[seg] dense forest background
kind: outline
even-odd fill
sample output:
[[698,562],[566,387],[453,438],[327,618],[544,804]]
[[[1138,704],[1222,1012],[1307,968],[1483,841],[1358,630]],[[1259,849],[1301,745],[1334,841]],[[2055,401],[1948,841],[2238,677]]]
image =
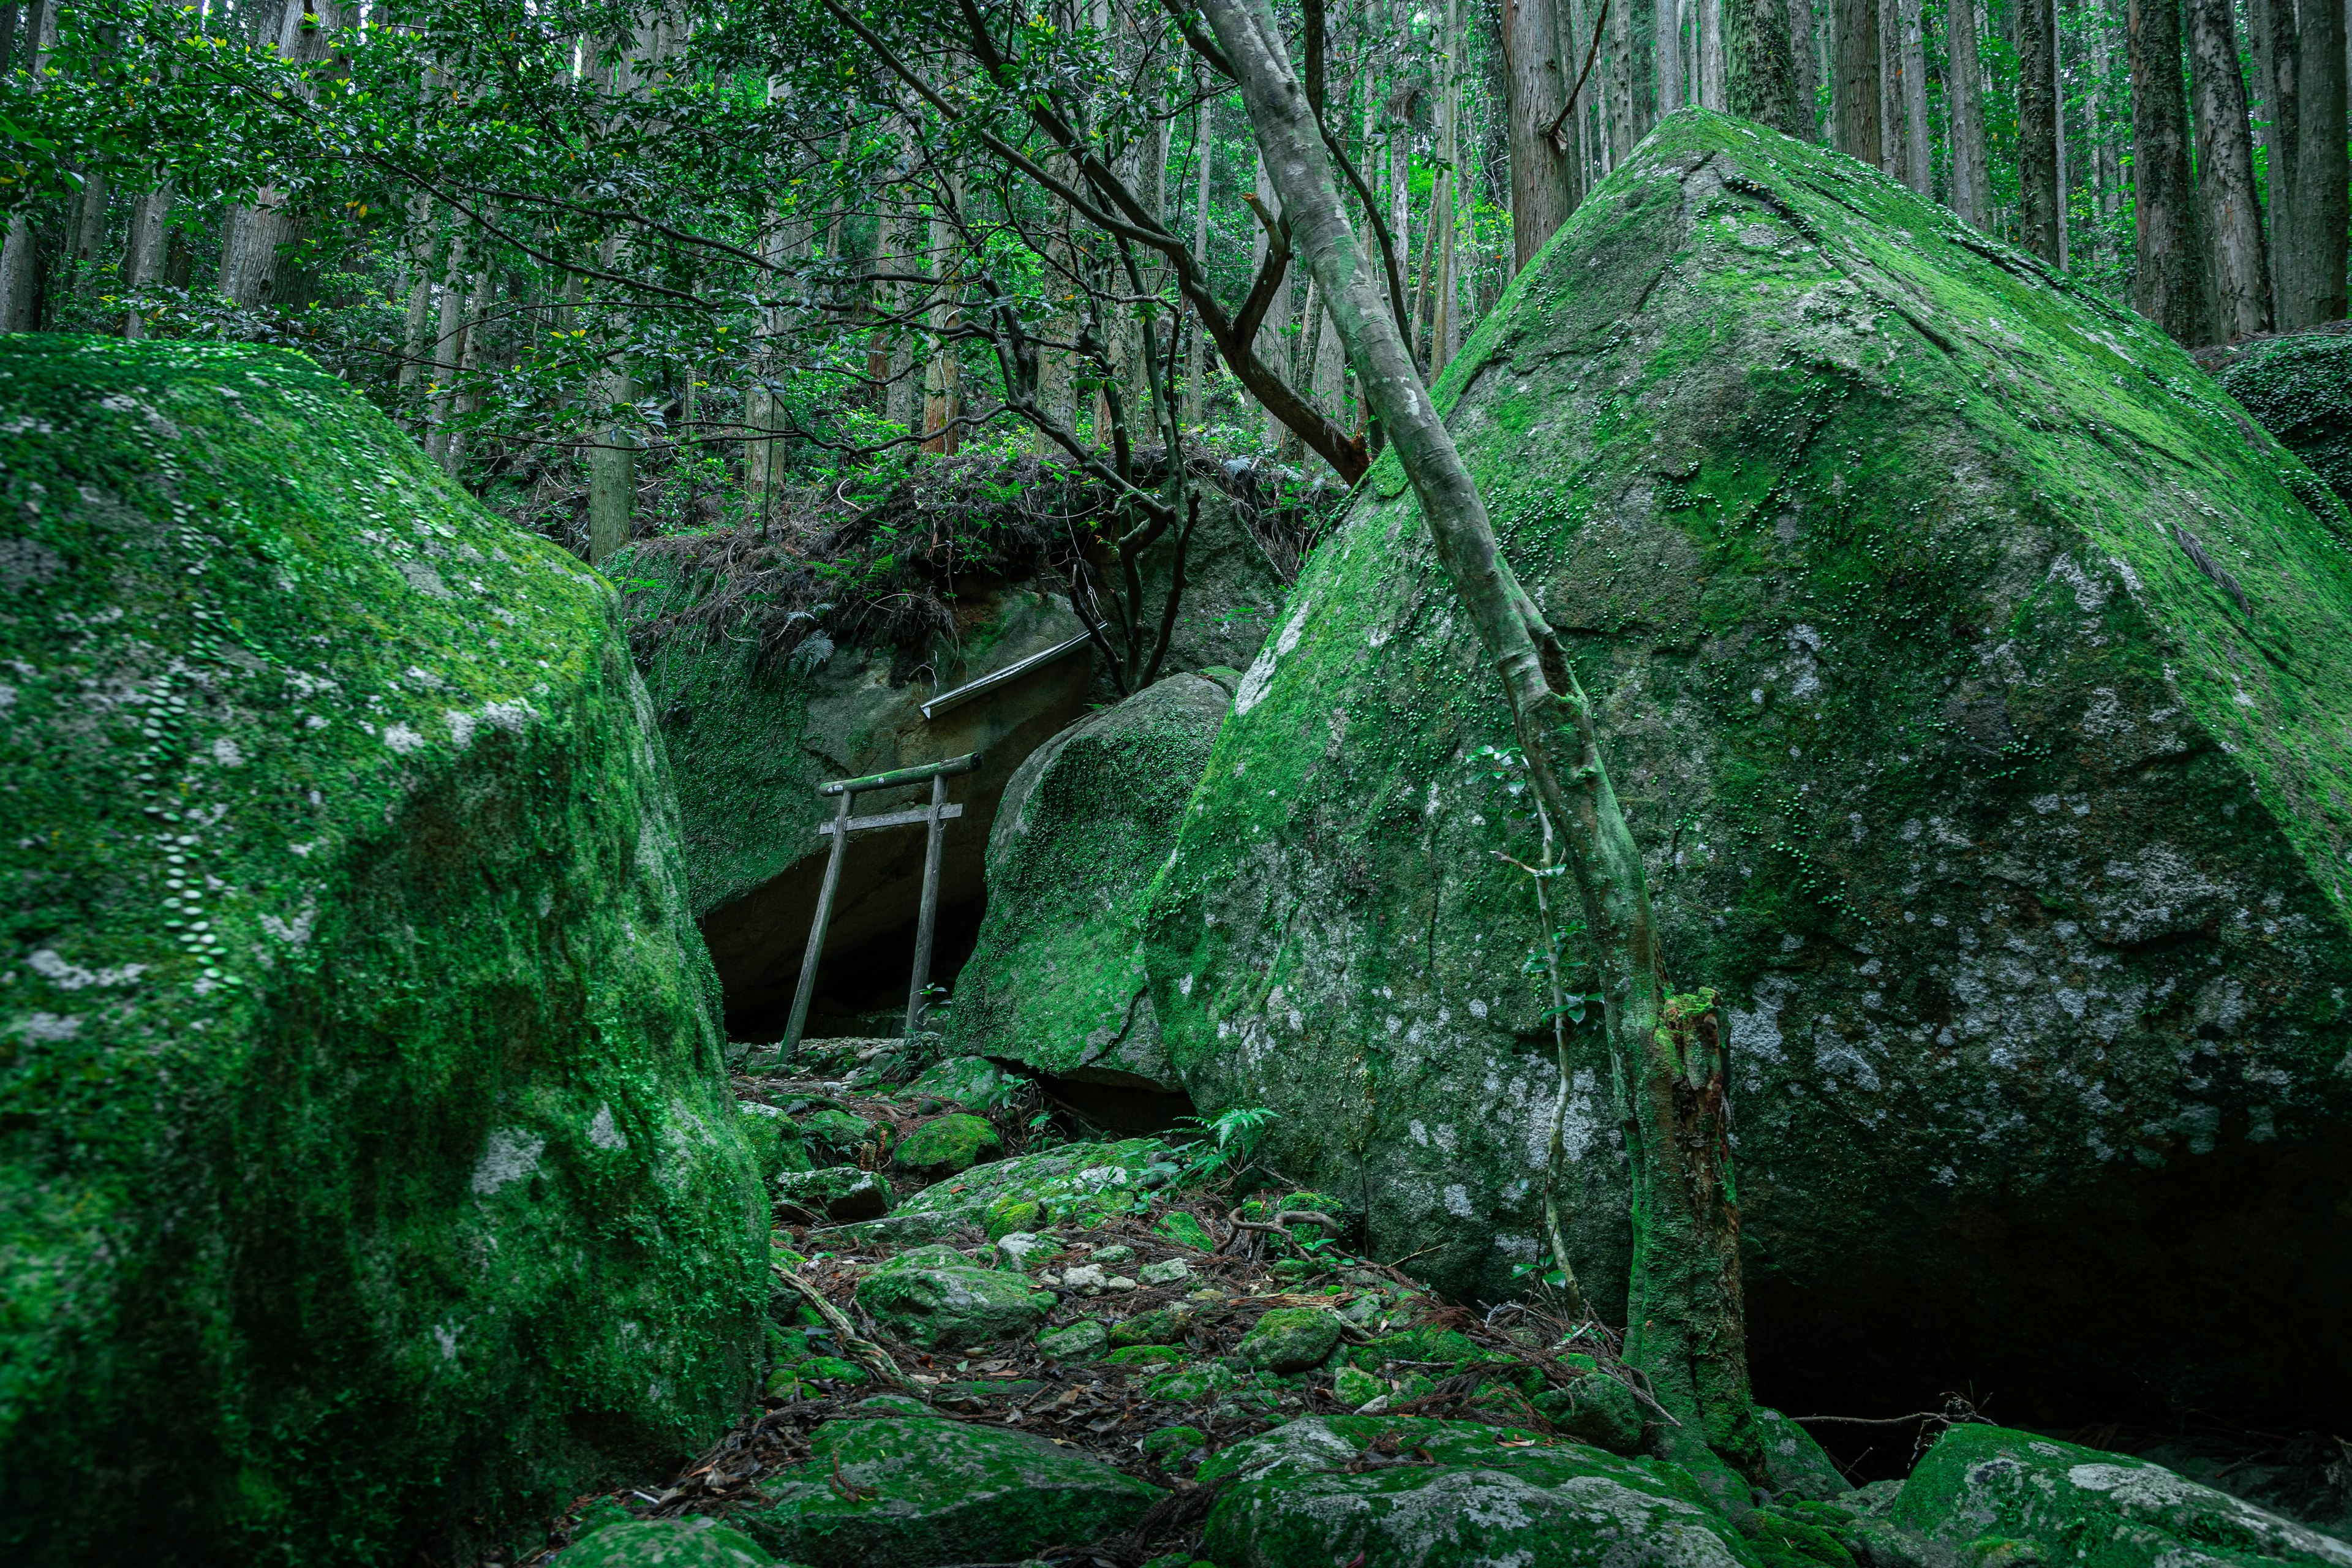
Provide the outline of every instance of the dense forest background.
[[[1210,459],[1311,498],[1356,477],[1377,443],[1303,266],[1295,265],[1241,107],[1195,17],[1150,0],[687,0],[666,5],[517,1],[207,0],[195,4],[0,4],[1,205],[0,326],[264,342],[296,345],[362,389],[492,506],[597,560],[628,538],[850,509],[936,455],[974,450],[1094,488],[1131,538],[1178,524],[1182,473]],[[2346,32],[2341,0],[1299,0],[1295,46],[1426,366],[1450,357],[1532,249],[1665,111],[1740,104],[1741,38],[1786,25],[1798,129],[1873,163],[2197,346],[2341,320],[2347,301]]]

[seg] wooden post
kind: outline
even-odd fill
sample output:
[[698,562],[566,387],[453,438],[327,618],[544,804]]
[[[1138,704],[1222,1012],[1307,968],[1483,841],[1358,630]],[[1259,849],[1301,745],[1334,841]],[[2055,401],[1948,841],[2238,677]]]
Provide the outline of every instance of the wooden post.
[[924,872],[906,1024],[906,1035],[911,1039],[920,1026],[934,942],[937,898],[943,843],[942,808],[946,800],[945,774],[933,775],[931,799],[926,816],[928,826]]
[[814,914],[785,1037],[779,1052],[779,1063],[790,1059],[801,1041],[814,992],[818,963],[849,837],[847,826],[856,791],[845,788],[840,793],[828,862]]

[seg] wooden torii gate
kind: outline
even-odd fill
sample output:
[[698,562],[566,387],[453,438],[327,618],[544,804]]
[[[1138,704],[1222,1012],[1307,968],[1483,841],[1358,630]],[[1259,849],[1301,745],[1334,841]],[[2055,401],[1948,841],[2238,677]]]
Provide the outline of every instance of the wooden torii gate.
[[[819,795],[839,797],[835,816],[816,830],[833,840],[787,1028],[778,1059],[789,1059],[801,1042],[814,987],[815,977],[849,837],[854,833],[925,823],[928,833],[917,937],[905,1028],[911,1037],[920,1024],[935,933],[936,911],[945,820],[962,816],[963,806],[946,803],[947,778],[976,770],[982,757],[976,752],[947,760],[823,784]],[[863,817],[851,816],[852,805],[858,795],[927,781],[932,784],[929,805]]]

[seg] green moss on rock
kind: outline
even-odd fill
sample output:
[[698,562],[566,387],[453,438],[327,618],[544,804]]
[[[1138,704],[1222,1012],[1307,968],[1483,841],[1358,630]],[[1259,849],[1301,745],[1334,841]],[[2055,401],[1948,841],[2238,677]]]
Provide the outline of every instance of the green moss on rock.
[[962,1172],[985,1156],[1002,1149],[1002,1139],[985,1119],[966,1113],[953,1113],[925,1121],[894,1147],[893,1161],[899,1168],[934,1178]]
[[612,1523],[580,1541],[553,1558],[551,1568],[769,1568],[776,1560],[746,1535],[708,1517],[683,1517]]
[[[2352,1405],[2352,1361],[2306,1357],[2352,1289],[2352,1215],[2323,1196],[2352,1185],[2352,1085],[2342,1026],[2352,960],[2352,560],[2303,468],[2151,327],[1850,159],[1700,110],[1666,119],[1529,262],[1434,389],[1509,559],[1576,661],[1639,844],[1674,978],[1722,993],[1734,1075],[1752,1352],[1768,1387],[1779,1356],[1833,1337],[1858,1383],[1973,1368],[2041,1401],[2324,1412]],[[1152,1009],[1176,1069],[1203,1113],[1269,1106],[1268,1160],[1362,1206],[1370,1246],[1466,1299],[1502,1297],[1542,1250],[1539,1185],[1558,1092],[1528,877],[1495,857],[1541,858],[1503,695],[1391,456],[1307,564],[1276,633],[1244,679],[1153,898],[1146,945]],[[1606,1313],[1622,1312],[1629,1242],[1619,1121],[1596,1028],[1571,1037],[1566,1194],[1574,1265]]]
[[998,1236],[1054,1223],[1081,1224],[1104,1215],[1129,1212],[1146,1198],[1145,1184],[1151,1167],[1163,1160],[1166,1146],[1150,1138],[1109,1143],[1080,1143],[987,1163],[926,1187],[905,1201],[889,1217],[853,1233],[869,1238],[912,1243],[970,1226]]
[[2063,1568],[2147,1568],[2181,1563],[2252,1568],[2259,1564],[2305,1564],[2315,1568],[2352,1566],[2352,1546],[2147,1461],[1995,1426],[1972,1425],[1948,1430],[1906,1479],[1890,1514],[1891,1521],[1982,1560],[2032,1561]]
[[975,1112],[985,1112],[1009,1106],[1023,1090],[1024,1081],[986,1058],[972,1057],[951,1057],[932,1064],[906,1087],[903,1097],[913,1101],[927,1096],[950,1101]]
[[822,1568],[928,1568],[941,1563],[1016,1562],[1050,1546],[1097,1541],[1129,1527],[1162,1494],[1160,1489],[1040,1436],[930,1417],[828,1421],[813,1435],[808,1463],[761,1488],[767,1504],[735,1515],[731,1522],[779,1554]]
[[1202,677],[1179,674],[1073,725],[1030,756],[1008,785],[989,844],[988,903],[976,950],[959,975],[945,1037],[950,1049],[1012,1061],[1055,1075],[1163,1089],[1175,1087],[1147,993],[1141,942],[1148,889],[1173,845],[1183,810],[1232,700],[1226,689]]
[[1339,1343],[1339,1321],[1333,1313],[1317,1307],[1276,1308],[1262,1314],[1237,1345],[1234,1352],[1252,1366],[1279,1373],[1292,1373],[1320,1364]]
[[146,1559],[173,1541],[256,1560],[373,1563],[467,1538],[613,1473],[667,1466],[721,1429],[749,1386],[759,1345],[765,1213],[724,1081],[715,983],[682,891],[672,784],[606,584],[563,552],[484,513],[345,387],[293,355],[246,348],[18,336],[0,342],[1,796],[7,800],[0,1016],[0,1557],[28,1563]]
[[2341,499],[2352,499],[2352,337],[2340,331],[2290,335],[2257,342],[2236,353],[2218,375],[2220,384]]
[[1499,1563],[1543,1563],[1549,1567],[1759,1568],[1759,1558],[1743,1536],[1706,1507],[1692,1485],[1670,1467],[1627,1459],[1507,1427],[1405,1417],[1305,1417],[1219,1451],[1200,1467],[1199,1484],[1228,1483],[1207,1522],[1206,1551],[1223,1568],[1317,1568],[1354,1560],[1368,1568],[1464,1568]]
[[1024,1336],[1043,1325],[1056,1300],[1016,1274],[974,1267],[958,1257],[953,1264],[941,1259],[911,1260],[878,1270],[860,1281],[856,1293],[858,1303],[889,1331],[926,1349],[940,1351],[976,1349],[996,1341]]

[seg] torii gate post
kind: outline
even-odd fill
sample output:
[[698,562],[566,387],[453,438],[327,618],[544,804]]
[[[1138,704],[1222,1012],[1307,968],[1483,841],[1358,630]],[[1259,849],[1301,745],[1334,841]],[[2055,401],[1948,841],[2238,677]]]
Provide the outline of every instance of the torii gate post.
[[[975,770],[982,757],[977,751],[953,759],[822,784],[818,794],[839,797],[835,818],[817,830],[834,837],[779,1061],[790,1058],[801,1042],[849,836],[857,832],[923,823],[927,825],[925,864],[906,1025],[909,1037],[920,1024],[935,934],[937,900],[945,821],[961,816],[963,807],[946,802],[946,778]],[[928,805],[860,818],[850,816],[857,795],[927,781],[932,785]]]

